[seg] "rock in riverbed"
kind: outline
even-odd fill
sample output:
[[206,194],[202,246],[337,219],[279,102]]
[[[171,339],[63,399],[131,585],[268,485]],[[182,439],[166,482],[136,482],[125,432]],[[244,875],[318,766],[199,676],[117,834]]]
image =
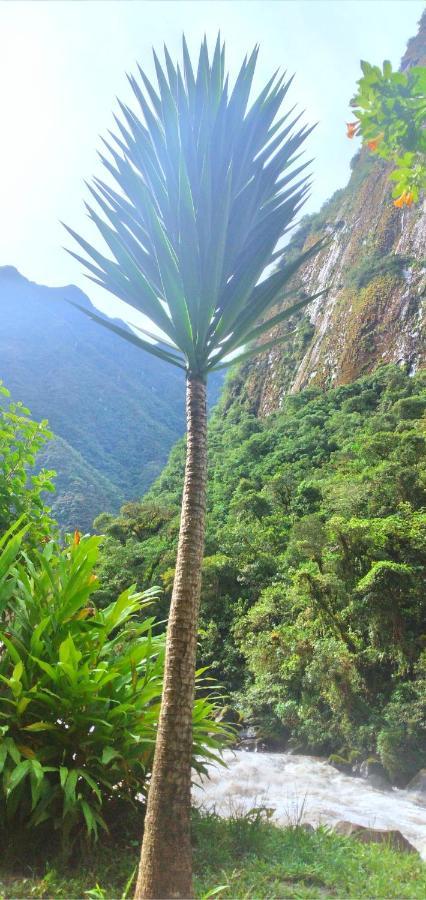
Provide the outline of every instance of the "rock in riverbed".
[[351,837],[363,843],[378,843],[385,844],[397,850],[409,853],[417,853],[416,848],[403,836],[399,830],[380,830],[371,828],[355,823],[347,821],[338,821],[334,827],[335,833]]
[[423,768],[413,777],[406,787],[406,791],[414,794],[417,802],[426,803],[426,768]]

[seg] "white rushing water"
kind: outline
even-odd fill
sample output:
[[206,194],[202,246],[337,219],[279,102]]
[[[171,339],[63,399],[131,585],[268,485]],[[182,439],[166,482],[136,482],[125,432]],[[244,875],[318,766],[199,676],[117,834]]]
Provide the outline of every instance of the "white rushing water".
[[235,814],[244,814],[254,807],[262,806],[274,810],[272,821],[284,825],[308,822],[315,826],[321,823],[332,825],[341,819],[377,829],[397,829],[426,857],[426,806],[413,794],[405,790],[380,791],[372,788],[361,779],[343,775],[325,761],[306,756],[277,753],[252,753],[228,750],[223,755],[228,767],[214,766],[209,767],[209,778],[199,779],[193,790],[193,799],[196,806],[206,810],[212,810],[225,817]]

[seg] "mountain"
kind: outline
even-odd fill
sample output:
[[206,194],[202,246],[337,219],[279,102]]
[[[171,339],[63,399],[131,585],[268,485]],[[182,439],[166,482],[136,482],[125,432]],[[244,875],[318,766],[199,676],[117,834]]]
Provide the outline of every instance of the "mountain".
[[[89,309],[93,309],[90,299],[76,286],[52,288],[32,283],[11,266],[0,267],[0,376],[16,400],[22,400],[30,409],[34,419],[48,419],[57,440],[48,446],[40,458],[43,465],[58,470],[57,491],[52,504],[54,513],[63,527],[89,529],[95,515],[104,510],[116,510],[124,499],[136,497],[143,493],[164,467],[171,447],[184,431],[184,376],[178,371],[101,328],[65,300],[71,300]],[[215,378],[210,387],[210,402],[218,397],[221,379]]]
[[[312,293],[328,287],[329,294],[311,304],[305,316],[300,317],[298,330],[285,345],[280,345],[242,368],[235,385],[235,392],[248,395],[253,410],[262,416],[280,407],[284,394],[297,392],[311,384],[326,388],[347,383],[374,370],[380,364],[405,363],[411,373],[426,364],[426,316],[424,300],[426,281],[426,202],[405,210],[396,209],[392,202],[388,167],[365,149],[355,155],[349,185],[335,193],[319,212],[304,219],[288,249],[295,254],[325,236],[329,236],[329,244],[300,270],[295,286]],[[426,64],[426,12],[422,17],[418,35],[410,41],[401,63],[401,69]],[[282,334],[287,326],[283,325],[264,337],[265,341]]]

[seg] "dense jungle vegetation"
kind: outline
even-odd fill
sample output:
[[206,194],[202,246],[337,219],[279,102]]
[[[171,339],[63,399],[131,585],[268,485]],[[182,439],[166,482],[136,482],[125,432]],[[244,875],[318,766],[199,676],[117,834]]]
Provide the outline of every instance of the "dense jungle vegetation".
[[[284,398],[280,411],[261,421],[252,414],[248,400],[234,394],[231,381],[210,422],[208,521],[204,567],[199,659],[224,682],[240,715],[257,723],[265,737],[290,739],[293,746],[321,753],[334,753],[349,761],[371,754],[381,761],[392,781],[402,785],[426,762],[424,716],[426,669],[424,570],[426,559],[426,372],[410,377],[401,367],[385,367],[356,382],[325,392],[315,388]],[[135,581],[140,588],[159,583],[164,589],[158,615],[165,615],[172,584],[184,459],[183,441],[173,449],[168,465],[149,493],[139,502],[125,504],[119,516],[101,515],[95,525],[105,536],[99,573],[101,587],[96,596],[99,604],[107,604],[126,585]]]

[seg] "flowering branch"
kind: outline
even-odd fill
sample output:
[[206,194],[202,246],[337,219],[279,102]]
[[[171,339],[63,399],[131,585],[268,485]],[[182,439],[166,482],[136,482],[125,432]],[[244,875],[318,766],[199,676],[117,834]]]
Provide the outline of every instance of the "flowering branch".
[[420,194],[426,187],[426,67],[412,67],[405,73],[393,70],[390,61],[384,61],[382,70],[362,60],[361,65],[363,76],[358,82],[358,93],[351,99],[351,105],[354,110],[355,121],[347,123],[347,138],[361,137],[364,145],[383,159],[394,164],[389,178],[396,183],[392,193],[395,207],[409,206],[418,201]]

